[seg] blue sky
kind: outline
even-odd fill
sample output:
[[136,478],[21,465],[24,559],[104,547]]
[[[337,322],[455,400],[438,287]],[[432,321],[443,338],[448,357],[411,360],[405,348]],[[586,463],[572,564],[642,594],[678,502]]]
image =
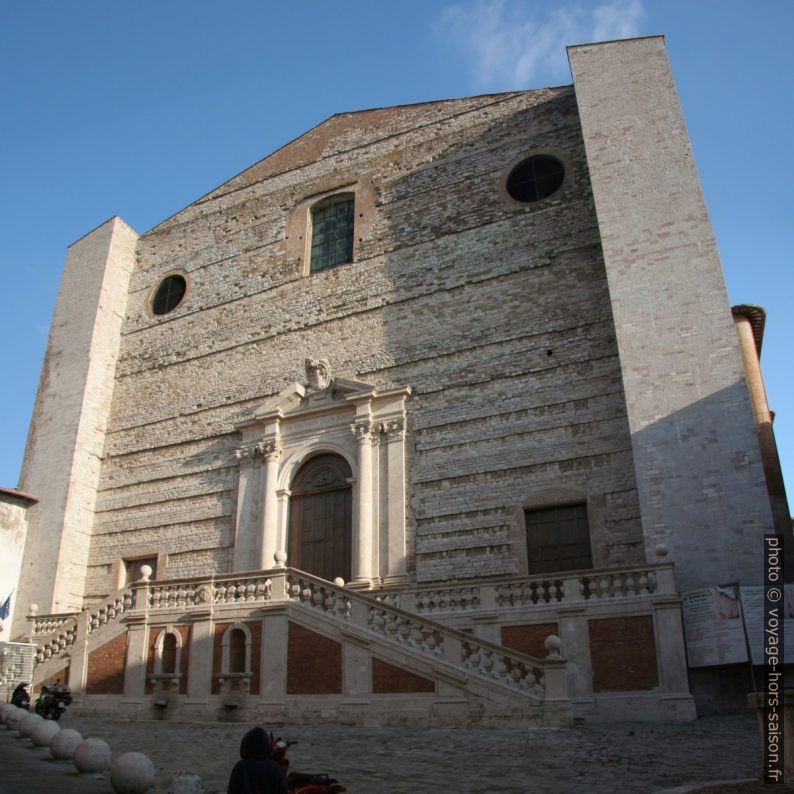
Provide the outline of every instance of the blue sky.
[[142,233],[203,194],[335,112],[482,93],[570,83],[564,45],[635,35],[664,34],[723,263],[731,303],[760,303],[768,312],[762,363],[788,485],[794,483],[794,403],[789,345],[793,320],[792,113],[794,3],[787,0],[705,0],[485,1],[317,2],[167,0],[126,2],[5,0],[0,7],[0,82],[3,134],[0,149],[0,273],[4,287],[0,295],[4,387],[0,392],[3,440],[0,450],[0,487],[16,486],[50,321],[67,246],[116,213]]

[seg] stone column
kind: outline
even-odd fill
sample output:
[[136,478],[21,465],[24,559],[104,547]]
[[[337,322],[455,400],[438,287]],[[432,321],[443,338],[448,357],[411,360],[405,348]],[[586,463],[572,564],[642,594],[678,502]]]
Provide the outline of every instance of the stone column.
[[124,619],[127,624],[127,645],[126,649],[122,704],[131,709],[139,709],[145,696],[146,677],[148,658],[148,639],[149,577],[151,573],[149,566],[143,566],[141,572],[142,578],[131,586],[133,607],[129,610]]
[[193,621],[190,634],[188,669],[187,699],[186,706],[200,712],[208,705],[211,686],[213,650],[213,623],[211,605],[205,605],[192,613]]
[[288,619],[285,612],[279,611],[267,612],[263,623],[261,663],[261,698],[268,707],[268,717],[274,719],[270,714],[279,714],[279,709],[283,709],[287,686]]
[[407,580],[405,530],[405,457],[404,448],[405,426],[404,417],[384,422],[383,427],[387,443],[387,469],[388,473],[387,494],[387,519],[388,535],[386,584],[402,583]]
[[680,599],[675,595],[654,597],[654,607],[658,646],[657,651],[661,689],[661,705],[666,717],[672,719],[696,719],[696,710],[694,701],[689,691],[688,673]]
[[[75,639],[70,654],[68,683],[73,692],[73,696],[76,703],[81,703],[84,699],[87,676],[88,650],[88,634],[89,612],[85,611],[78,615]],[[125,672],[125,687],[126,685],[126,670]]]
[[142,704],[145,693],[147,658],[147,636],[146,613],[129,615],[126,619],[128,628],[123,691],[123,703],[138,707]]
[[236,456],[239,462],[237,511],[236,516],[236,532],[234,554],[234,571],[252,570],[259,567],[258,549],[261,523],[261,513],[262,473],[260,463],[261,445],[246,445],[236,451]]
[[353,559],[353,584],[367,586],[371,584],[373,576],[372,566],[373,548],[372,505],[373,500],[372,485],[372,445],[374,426],[370,419],[357,419],[350,427],[358,442],[358,456],[359,470],[357,499],[358,515],[358,525],[355,529],[353,539],[354,554]]
[[340,705],[340,714],[344,716],[346,720],[359,722],[363,720],[371,707],[372,678],[370,653],[367,642],[347,636],[343,646],[343,699]]
[[[287,524],[289,508],[289,500],[292,492],[288,489],[281,489],[276,491],[277,506],[276,511],[277,515],[276,522],[276,553],[282,554],[286,560],[286,564],[289,565],[290,561],[286,556],[287,532]],[[283,561],[274,563],[276,567],[283,567]]]
[[558,611],[557,621],[559,635],[565,655],[568,661],[566,676],[567,686],[570,697],[580,703],[584,702],[591,703],[593,699],[592,674],[592,665],[590,649],[589,627],[586,606],[561,607]]
[[277,522],[279,497],[277,491],[278,473],[282,452],[277,440],[270,440],[262,443],[261,447],[265,463],[264,508],[263,532],[259,549],[259,563],[257,567],[261,569],[272,569],[275,564],[274,557],[278,547],[278,529]]

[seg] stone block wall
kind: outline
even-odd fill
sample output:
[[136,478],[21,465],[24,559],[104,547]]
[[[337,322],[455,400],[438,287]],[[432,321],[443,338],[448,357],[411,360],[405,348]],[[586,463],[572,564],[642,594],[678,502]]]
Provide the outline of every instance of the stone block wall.
[[[592,509],[593,565],[631,564],[645,559],[630,440],[608,292],[575,99],[571,87],[479,97],[335,116],[142,236],[124,322],[86,585],[88,599],[108,591],[111,568],[117,558],[155,552],[168,554],[165,577],[231,570],[237,473],[235,424],[292,381],[303,381],[303,361],[310,356],[330,359],[334,374],[386,387],[409,385],[415,392],[408,404],[407,473],[409,573],[420,582],[524,572],[523,507],[554,502],[588,502]],[[339,189],[356,193],[354,263],[304,276],[308,209],[312,199]],[[535,151],[553,151],[568,167],[564,187],[548,201],[522,206],[506,197],[503,185],[511,163]],[[186,298],[174,312],[157,318],[148,311],[150,296],[165,274],[182,271],[189,283]]]
[[772,531],[772,517],[740,353],[727,298],[719,258],[662,38],[648,38],[569,48],[569,54],[600,231],[623,376],[644,530],[649,557],[659,542],[669,547],[681,590],[732,581],[760,585],[762,573],[762,533]]
[[135,261],[136,233],[119,218],[113,218],[70,246],[60,286],[27,443],[19,487],[40,500],[28,510],[28,530],[18,596],[23,608],[16,611],[13,635],[25,633],[24,619],[30,604],[35,602],[43,613],[79,610],[83,603],[92,526],[109,412],[114,393],[116,364],[120,342],[120,331],[127,301],[127,287]]

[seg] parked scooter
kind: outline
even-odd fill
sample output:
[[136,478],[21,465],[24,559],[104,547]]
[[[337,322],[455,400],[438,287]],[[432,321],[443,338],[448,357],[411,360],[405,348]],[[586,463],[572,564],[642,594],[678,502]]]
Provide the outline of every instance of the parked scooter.
[[13,691],[11,700],[11,704],[17,707],[25,710],[29,710],[31,693],[31,684],[22,681]]
[[286,778],[289,794],[339,794],[343,792],[347,792],[347,788],[326,774],[320,774],[293,772],[289,772],[289,761],[286,757],[287,749],[298,742],[285,740],[281,737],[274,739],[272,733],[270,738],[275,760],[278,764]]
[[68,686],[57,683],[51,684],[43,684],[38,698],[35,705],[35,712],[47,719],[58,721],[72,700],[71,692]]

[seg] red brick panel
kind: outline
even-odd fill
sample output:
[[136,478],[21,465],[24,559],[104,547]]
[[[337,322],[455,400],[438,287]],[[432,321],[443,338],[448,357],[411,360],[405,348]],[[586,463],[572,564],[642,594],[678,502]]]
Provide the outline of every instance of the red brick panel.
[[317,634],[291,622],[289,624],[288,643],[287,694],[342,694],[342,649],[340,643]]
[[[261,653],[262,631],[262,621],[246,621],[245,624],[251,632],[251,669],[252,675],[250,687],[250,694],[260,694],[260,686]],[[220,694],[220,683],[218,679],[222,669],[222,643],[224,632],[234,623],[220,623],[215,625],[213,641],[213,656],[212,671],[211,694]]]
[[372,662],[372,693],[402,693],[425,692],[435,692],[435,682],[406,670],[399,668],[373,657]]
[[548,655],[544,645],[545,639],[550,635],[558,635],[558,625],[554,623],[542,623],[544,624],[508,626],[501,626],[501,644],[510,649],[535,657],[542,659]]
[[127,641],[127,633],[123,632],[107,643],[88,654],[86,689],[86,694],[123,694],[125,661]]
[[32,691],[33,696],[40,693],[41,685],[44,683],[53,683],[60,682],[61,684],[65,684],[71,687],[73,685],[69,680],[70,667],[68,661],[67,664],[53,673],[43,682],[34,685]]
[[653,621],[652,616],[634,616],[628,617],[594,619],[588,620],[594,692],[629,691],[651,690],[658,685],[658,676]]

